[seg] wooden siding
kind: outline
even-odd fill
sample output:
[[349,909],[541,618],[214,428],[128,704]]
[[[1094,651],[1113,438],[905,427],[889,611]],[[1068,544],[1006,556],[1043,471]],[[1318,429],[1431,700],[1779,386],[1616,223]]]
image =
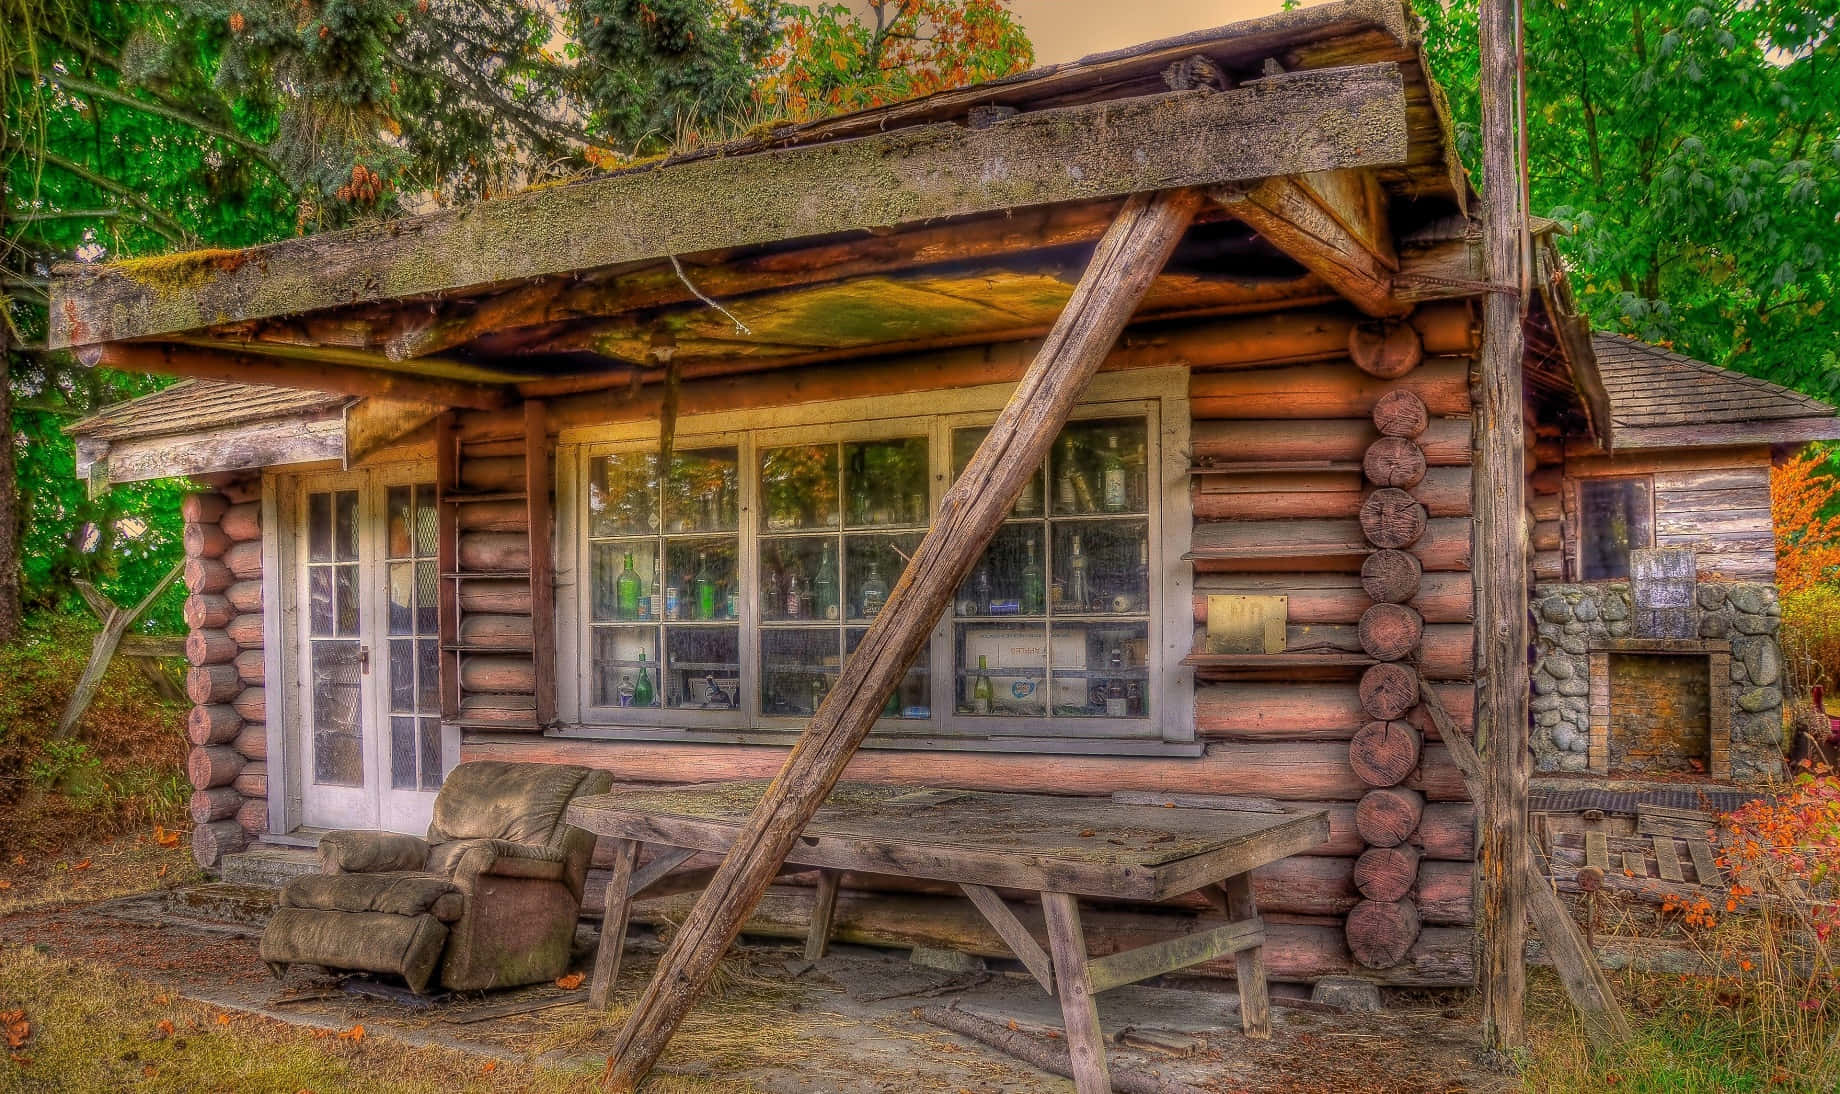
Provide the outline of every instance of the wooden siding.
[[1701,579],[1773,582],[1777,568],[1770,489],[1771,450],[1762,444],[1729,448],[1650,452],[1610,455],[1572,448],[1566,453],[1563,497],[1565,576],[1575,579],[1578,571],[1577,483],[1589,477],[1632,477],[1646,479],[1653,489],[1654,546],[1689,547],[1695,550]]

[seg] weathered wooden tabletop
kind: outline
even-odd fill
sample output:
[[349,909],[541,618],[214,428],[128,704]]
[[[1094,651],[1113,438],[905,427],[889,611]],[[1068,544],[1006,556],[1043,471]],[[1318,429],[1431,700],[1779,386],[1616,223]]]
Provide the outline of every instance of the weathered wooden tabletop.
[[[1117,804],[1107,799],[899,787],[840,782],[786,860],[795,864],[1127,900],[1157,900],[1197,889],[1313,847],[1328,836],[1327,813],[1320,809],[1270,813]],[[577,799],[569,809],[569,821],[598,835],[725,853],[768,784],[761,780],[630,791]]]

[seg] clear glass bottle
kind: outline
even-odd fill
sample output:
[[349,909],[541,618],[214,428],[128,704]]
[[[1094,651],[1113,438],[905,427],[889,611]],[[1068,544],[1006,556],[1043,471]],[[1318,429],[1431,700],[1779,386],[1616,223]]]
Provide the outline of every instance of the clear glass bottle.
[[976,714],[991,714],[994,689],[988,673],[987,655],[978,655],[978,672],[975,678],[972,691],[972,712]]
[[777,566],[765,566],[765,577],[763,583],[764,616],[768,619],[782,619],[785,603],[784,588],[781,572]]
[[1108,717],[1125,717],[1128,711],[1127,691],[1125,682],[1122,675],[1124,666],[1121,644],[1114,642],[1109,652],[1108,661],[1109,667],[1113,675],[1108,684],[1105,696],[1105,712]]
[[833,544],[827,541],[823,546],[819,567],[812,584],[813,616],[820,619],[833,620],[839,618],[839,584]]
[[648,672],[645,653],[641,650],[638,655],[638,674],[633,686],[632,699],[632,706],[648,708],[655,705],[655,692]]
[[991,612],[991,579],[987,562],[981,562],[973,578],[975,605],[975,614],[979,616],[988,616]]
[[1077,534],[1072,539],[1068,565],[1069,569],[1067,591],[1068,598],[1071,603],[1071,610],[1076,613],[1083,613],[1090,610],[1091,597],[1088,576],[1088,561],[1083,549],[1081,537]]
[[1058,445],[1054,463],[1055,475],[1055,504],[1057,512],[1064,514],[1078,511],[1078,489],[1076,485],[1077,470],[1075,466],[1074,442],[1071,436],[1063,436]]
[[1117,433],[1107,433],[1106,446],[1101,455],[1102,482],[1101,501],[1104,510],[1110,512],[1120,512],[1130,508],[1129,478],[1124,460],[1119,449],[1119,439]]
[[623,568],[616,581],[617,614],[619,619],[626,620],[641,618],[641,598],[642,582],[634,567],[633,553],[629,551],[624,554]]
[[1045,611],[1045,576],[1037,555],[1036,541],[1032,538],[1027,541],[1027,557],[1023,571],[1019,608],[1023,615],[1042,615]]
[[796,562],[790,567],[784,590],[783,617],[790,620],[797,620],[805,618],[806,598],[806,587],[802,569]]
[[865,619],[872,619],[877,616],[885,603],[888,595],[888,587],[881,574],[879,559],[871,555],[867,565],[867,572],[861,588],[859,617]]

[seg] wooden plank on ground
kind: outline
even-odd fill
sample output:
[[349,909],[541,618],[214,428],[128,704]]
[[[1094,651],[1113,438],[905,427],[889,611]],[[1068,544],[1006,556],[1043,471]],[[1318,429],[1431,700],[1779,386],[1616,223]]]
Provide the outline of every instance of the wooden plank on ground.
[[1629,875],[1640,878],[1647,876],[1647,872],[1644,855],[1635,851],[1627,851],[1622,853],[1622,867]]
[[1684,879],[1673,836],[1656,834],[1651,837],[1659,875],[1662,880],[1679,883],[1684,882]]
[[1606,835],[1601,832],[1587,832],[1585,836],[1586,862],[1587,866],[1606,871],[1610,870],[1610,865]]
[[1702,838],[1690,838],[1685,840],[1696,874],[1696,883],[1702,886],[1723,888],[1727,883],[1718,868],[1715,858],[1707,841]]
[[1637,808],[1637,833],[1646,836],[1673,836],[1691,839],[1705,839],[1709,831],[1715,827],[1715,821],[1711,813],[1705,811],[1681,809],[1643,803],[1638,803]]

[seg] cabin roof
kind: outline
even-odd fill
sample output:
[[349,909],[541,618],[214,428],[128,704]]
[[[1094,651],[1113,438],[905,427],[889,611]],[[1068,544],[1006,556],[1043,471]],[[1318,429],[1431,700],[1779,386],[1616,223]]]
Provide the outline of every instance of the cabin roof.
[[110,405],[65,427],[65,434],[110,441],[189,434],[231,426],[326,413],[338,409],[348,398],[342,395],[305,389],[188,379],[151,393]]
[[1690,447],[1751,443],[1791,443],[1840,438],[1840,423],[1834,406],[1769,381],[1706,363],[1629,337],[1599,332],[1591,338],[1595,356],[1609,396],[1616,448]]

